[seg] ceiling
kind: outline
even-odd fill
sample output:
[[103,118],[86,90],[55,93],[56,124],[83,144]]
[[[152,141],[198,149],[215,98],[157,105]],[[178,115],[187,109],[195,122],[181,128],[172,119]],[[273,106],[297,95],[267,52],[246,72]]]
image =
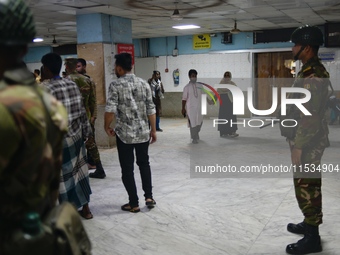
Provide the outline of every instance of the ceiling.
[[[76,15],[81,14],[100,13],[132,19],[132,39],[172,36],[177,36],[193,34],[227,32],[233,28],[236,19],[238,28],[242,31],[249,31],[297,27],[305,24],[316,25],[322,25],[328,22],[340,22],[340,1],[328,0],[202,0],[180,0],[176,1],[168,0],[148,0],[144,1],[122,0],[27,0],[34,15],[37,29],[37,37],[43,37],[45,41],[34,45],[51,45],[54,34],[58,44],[77,44],[76,25]],[[173,29],[172,25],[193,24],[201,26],[201,29],[189,30],[181,30]],[[174,20],[170,18],[176,8],[183,20]]]

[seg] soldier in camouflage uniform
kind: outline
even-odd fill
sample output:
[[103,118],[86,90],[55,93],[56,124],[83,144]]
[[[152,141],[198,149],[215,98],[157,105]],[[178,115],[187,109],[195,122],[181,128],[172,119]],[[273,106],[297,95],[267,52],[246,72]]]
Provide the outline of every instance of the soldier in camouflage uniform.
[[[89,119],[90,123],[93,134],[94,140],[95,142],[95,122],[97,118],[97,109],[96,90],[96,84],[86,72],[86,68],[87,64],[86,65],[86,60],[82,58],[78,58],[77,60],[77,64],[76,71],[81,74],[89,78],[92,84],[91,84],[94,89],[93,88],[95,102],[94,111],[94,112],[90,120]],[[95,163],[92,158],[90,153],[88,151],[87,153],[87,157],[88,161],[89,169],[96,169]]]
[[[69,58],[65,60],[66,69],[69,79],[75,82],[78,86],[82,95],[84,105],[86,110],[87,116],[93,125],[97,113],[96,104],[95,87],[93,82],[87,77],[83,75],[78,73],[76,70],[78,60],[74,58]],[[91,134],[86,142],[86,148],[90,155],[96,166],[96,170],[94,173],[90,173],[88,177],[102,179],[106,177],[105,171],[104,170],[100,159],[100,155],[95,141],[94,134]]]
[[317,169],[320,164],[324,149],[329,146],[327,123],[325,117],[326,103],[329,97],[329,74],[318,58],[318,54],[319,46],[323,44],[323,35],[319,28],[311,26],[304,26],[296,29],[292,34],[291,41],[295,44],[292,49],[295,60],[302,60],[303,66],[297,76],[299,87],[309,90],[311,94],[311,99],[303,105],[312,114],[309,116],[299,112],[298,124],[296,130],[295,137],[287,139],[290,146],[292,164],[302,168],[297,168],[294,174],[294,180],[295,192],[298,204],[304,216],[303,222],[297,224],[289,223],[286,229],[290,232],[298,234],[303,234],[304,238],[295,243],[289,244],[285,251],[290,254],[304,254],[322,251],[318,227],[322,222],[321,172],[310,172],[313,166]]
[[33,75],[26,68],[21,59],[27,51],[27,44],[33,41],[35,34],[35,28],[32,15],[29,9],[22,0],[6,0],[0,2],[0,98],[0,114],[1,118],[0,129],[0,205],[0,254],[5,255],[4,246],[10,239],[12,233],[21,227],[21,221],[28,212],[37,212],[43,218],[55,206],[58,195],[60,172],[61,167],[62,139],[67,130],[67,118],[66,110],[60,102],[37,86]]

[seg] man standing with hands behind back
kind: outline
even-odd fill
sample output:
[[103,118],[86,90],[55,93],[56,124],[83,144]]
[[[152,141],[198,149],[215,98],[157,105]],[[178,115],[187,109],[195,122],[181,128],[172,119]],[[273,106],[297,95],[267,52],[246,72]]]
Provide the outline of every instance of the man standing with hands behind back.
[[[295,195],[299,206],[304,216],[303,222],[297,224],[289,223],[287,227],[287,231],[297,234],[302,234],[305,236],[296,243],[290,244],[286,247],[286,252],[290,254],[305,254],[318,252],[322,251],[321,242],[319,232],[319,225],[322,224],[322,215],[321,172],[310,170],[319,168],[324,150],[329,146],[327,123],[325,117],[326,104],[329,97],[329,75],[325,68],[319,60],[318,55],[319,46],[323,45],[323,35],[319,28],[312,26],[304,26],[298,28],[292,33],[291,40],[294,44],[292,50],[295,60],[301,60],[303,66],[297,76],[297,80],[294,85],[308,90],[311,94],[311,99],[303,105],[312,115],[305,115],[297,109],[299,118],[296,132],[290,137],[286,136],[290,146],[292,164],[296,166],[297,171],[294,174]],[[280,129],[283,136],[284,136],[284,129]]]
[[[122,173],[122,180],[129,197],[129,202],[121,206],[121,210],[136,213],[140,211],[139,202],[134,176],[134,151],[135,149],[137,161],[136,162],[139,167],[146,204],[149,208],[153,208],[156,203],[153,197],[152,190],[151,171],[149,161],[148,149],[150,144],[156,142],[155,106],[152,100],[152,94],[149,84],[143,80],[130,73],[132,66],[132,58],[130,54],[126,53],[122,53],[115,56],[115,73],[118,79],[110,84],[109,88],[104,120],[104,126],[106,133],[110,136],[116,136],[118,155]],[[115,129],[109,127],[116,118]],[[151,132],[149,128],[150,121]]]

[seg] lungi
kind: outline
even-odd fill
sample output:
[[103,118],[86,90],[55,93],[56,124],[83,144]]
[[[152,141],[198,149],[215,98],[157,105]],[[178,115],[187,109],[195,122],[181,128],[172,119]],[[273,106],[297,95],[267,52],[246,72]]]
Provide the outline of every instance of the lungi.
[[68,201],[74,204],[78,208],[90,202],[90,194],[92,193],[89,182],[89,178],[87,161],[86,154],[85,145],[83,140],[81,131],[74,136],[64,138],[63,145],[63,161],[60,181],[59,194],[59,202]]

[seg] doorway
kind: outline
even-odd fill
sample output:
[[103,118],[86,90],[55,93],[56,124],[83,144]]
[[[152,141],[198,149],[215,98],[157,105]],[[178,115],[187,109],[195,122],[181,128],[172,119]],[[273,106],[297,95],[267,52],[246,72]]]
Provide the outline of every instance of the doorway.
[[[293,60],[292,54],[289,50],[289,52],[277,52],[255,53],[254,56],[254,72],[255,76],[254,91],[254,107],[259,110],[266,110],[271,108],[273,100],[272,99],[273,96],[272,91],[275,86],[278,90],[278,106],[281,102],[281,87],[291,87],[294,81],[295,73],[295,63]],[[270,116],[274,117],[276,114],[275,112]]]

